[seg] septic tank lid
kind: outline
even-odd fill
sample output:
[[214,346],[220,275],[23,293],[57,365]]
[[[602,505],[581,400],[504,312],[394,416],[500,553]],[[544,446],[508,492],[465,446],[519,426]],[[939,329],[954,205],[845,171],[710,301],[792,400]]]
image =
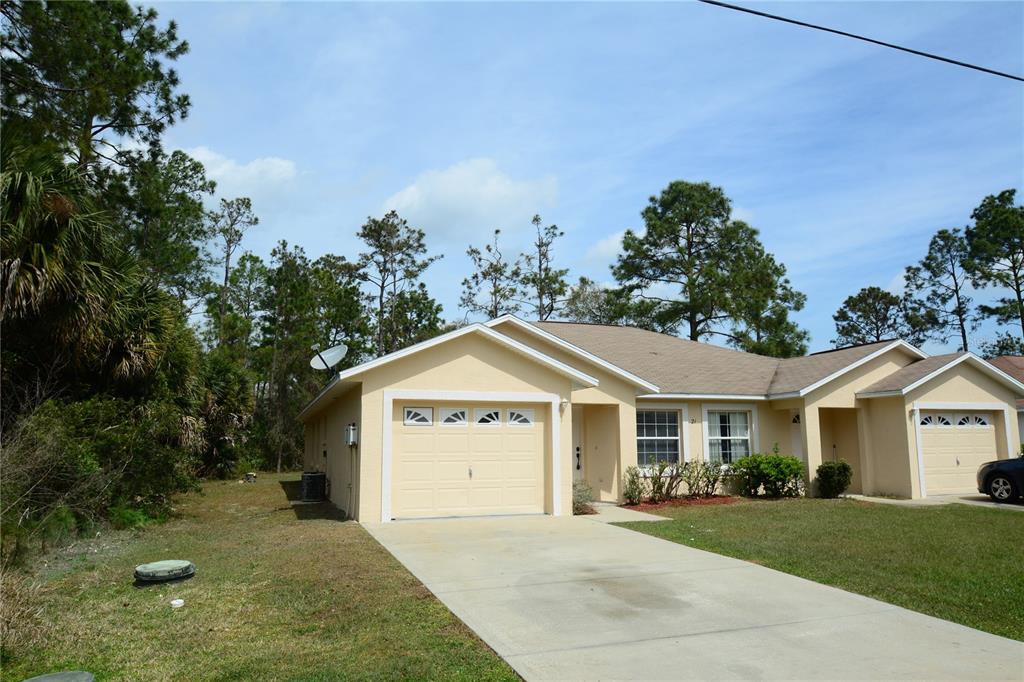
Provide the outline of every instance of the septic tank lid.
[[164,560],[136,566],[135,571],[136,579],[146,582],[157,582],[173,580],[189,577],[195,574],[195,567],[192,562],[183,560]]

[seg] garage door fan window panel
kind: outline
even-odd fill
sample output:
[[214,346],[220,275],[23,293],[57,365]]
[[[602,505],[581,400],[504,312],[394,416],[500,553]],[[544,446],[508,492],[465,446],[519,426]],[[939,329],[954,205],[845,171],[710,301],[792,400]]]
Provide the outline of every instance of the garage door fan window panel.
[[534,422],[534,411],[531,409],[510,409],[508,412],[508,424],[511,426],[532,426]]
[[679,435],[679,413],[675,411],[664,411],[642,410],[637,412],[637,444],[638,466],[647,467],[653,466],[660,462],[673,463],[679,463],[680,440]]
[[714,463],[730,464],[751,454],[750,419],[750,413],[745,411],[708,411],[708,436],[709,460]]
[[465,408],[441,408],[441,424],[445,426],[466,426],[468,423],[468,410]]
[[404,410],[404,418],[403,423],[407,426],[429,426],[433,424],[433,408],[429,407],[406,407]]
[[923,414],[920,420],[920,425],[924,427],[949,427],[953,425],[953,416],[949,414]]
[[475,423],[480,426],[501,426],[501,410],[496,408],[479,408],[475,410]]

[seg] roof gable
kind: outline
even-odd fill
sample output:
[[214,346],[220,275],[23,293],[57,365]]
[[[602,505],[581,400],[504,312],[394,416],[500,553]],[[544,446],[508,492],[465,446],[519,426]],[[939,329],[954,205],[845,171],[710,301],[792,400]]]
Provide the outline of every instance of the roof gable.
[[561,349],[594,364],[634,385],[652,392],[660,392],[657,384],[627,370],[604,358],[598,356],[545,329],[542,323],[530,323],[522,320],[511,314],[507,314],[484,323],[488,327],[494,327],[503,324],[511,324],[525,331],[549,342]]
[[564,375],[585,386],[596,386],[600,383],[596,378],[482,324],[475,323],[366,362],[336,374],[322,391],[300,411],[297,418],[301,420],[305,415],[309,414],[324,397],[331,393],[335,386],[402,358],[410,356],[470,334],[478,334],[538,363],[546,366],[554,371]]
[[773,397],[801,397],[841,377],[851,371],[892,351],[900,351],[920,359],[926,357],[922,352],[902,340],[883,341],[819,353],[801,357],[781,360],[768,393]]
[[960,352],[929,357],[909,365],[857,393],[857,397],[864,398],[908,395],[912,391],[962,363],[968,363],[1009,387],[1020,395],[1024,395],[1024,384],[983,359],[971,353]]

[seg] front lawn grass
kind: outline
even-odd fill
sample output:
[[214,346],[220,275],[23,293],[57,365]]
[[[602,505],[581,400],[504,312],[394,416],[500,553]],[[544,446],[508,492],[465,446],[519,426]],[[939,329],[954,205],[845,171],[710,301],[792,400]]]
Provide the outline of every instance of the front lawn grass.
[[1010,638],[1024,641],[1024,513],[954,504],[944,506],[912,508],[846,500],[794,499],[773,501],[745,501],[731,505],[664,508],[652,511],[673,521],[654,523],[633,522],[618,525],[693,547],[741,559]]
[[[218,482],[205,485],[203,494],[185,496],[176,520],[138,532],[114,533],[82,545],[70,559],[59,558],[36,576],[44,583],[39,601],[47,628],[43,642],[21,651],[5,651],[0,679],[16,680],[50,671],[80,668],[95,673],[98,680],[379,680],[412,679],[516,680],[515,673],[356,523],[342,522],[331,505],[291,507],[286,494],[296,491],[295,475],[285,477],[261,476],[257,483]],[[168,558],[185,558],[197,564],[197,577],[177,584],[134,588],[131,573],[137,564]],[[174,598],[185,599],[185,607],[173,610],[168,603]]]

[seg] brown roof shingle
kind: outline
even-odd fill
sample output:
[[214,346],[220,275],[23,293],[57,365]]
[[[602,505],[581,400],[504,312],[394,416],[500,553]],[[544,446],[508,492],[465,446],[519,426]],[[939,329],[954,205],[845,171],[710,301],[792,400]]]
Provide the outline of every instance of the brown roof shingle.
[[926,376],[948,364],[964,354],[960,352],[933,356],[911,363],[873,384],[858,392],[858,395],[896,391],[900,391]]
[[989,362],[1002,371],[1019,381],[1024,382],[1024,356],[1002,356],[1000,357],[992,358]]
[[[1002,371],[1019,381],[1024,382],[1024,356],[1002,356],[991,359],[989,362]],[[1018,400],[1017,405],[1018,409],[1024,409],[1024,400]]]
[[779,360],[688,340],[639,328],[564,322],[536,322],[537,327],[602,358],[658,386],[662,393],[703,393],[757,396],[766,394]]
[[537,327],[602,358],[658,386],[662,393],[672,393],[759,396],[793,392],[815,383],[892,343],[886,341],[784,360],[734,350],[631,327],[565,322],[535,322]]
[[877,342],[823,352],[801,357],[782,360],[770,387],[769,393],[773,395],[791,393],[811,385],[876,352],[893,343],[892,341]]

